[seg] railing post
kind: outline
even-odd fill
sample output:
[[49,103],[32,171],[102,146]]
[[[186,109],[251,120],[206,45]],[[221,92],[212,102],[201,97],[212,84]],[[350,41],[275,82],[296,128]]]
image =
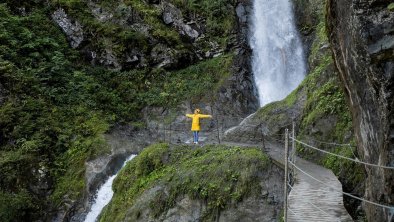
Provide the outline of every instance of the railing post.
[[216,120],[217,124],[216,122],[217,128],[217,133],[218,143],[221,144],[220,137],[220,133],[219,128],[220,130],[218,118],[217,116]]
[[[293,164],[297,163],[296,162],[295,157],[296,159],[296,154],[295,139],[295,123],[293,120],[292,127],[292,157],[291,159]],[[294,175],[294,166],[292,166],[292,172]]]
[[[163,133],[162,142],[165,143],[165,127],[164,116],[161,116],[162,120],[161,121]],[[160,126],[160,123],[159,124]]]
[[170,123],[169,128],[169,144],[171,144],[171,127],[172,123]]
[[262,123],[260,123],[259,128],[261,128],[262,140],[263,150],[265,150],[265,132],[262,126]]
[[285,167],[285,171],[284,188],[284,222],[287,222],[287,200],[288,194],[287,196],[288,190],[287,192],[288,174],[288,144],[288,129],[286,129],[285,132]]

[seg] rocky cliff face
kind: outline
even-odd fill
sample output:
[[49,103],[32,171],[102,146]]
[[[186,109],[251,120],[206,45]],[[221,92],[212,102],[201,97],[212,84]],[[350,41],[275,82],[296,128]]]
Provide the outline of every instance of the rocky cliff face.
[[[52,13],[52,19],[59,26],[66,36],[71,47],[80,51],[86,61],[94,66],[100,66],[117,71],[138,70],[158,70],[163,73],[181,70],[199,62],[215,58],[224,54],[232,55],[233,60],[230,65],[228,73],[221,73],[224,77],[217,88],[208,93],[205,97],[191,98],[171,110],[166,107],[146,107],[143,111],[147,130],[127,130],[128,126],[115,127],[106,139],[112,148],[112,154],[87,163],[86,182],[86,188],[83,200],[77,201],[72,200],[56,216],[58,221],[66,220],[77,221],[81,220],[89,206],[91,197],[95,190],[109,174],[113,173],[117,166],[130,150],[136,147],[135,143],[140,137],[147,144],[172,135],[173,138],[180,138],[175,132],[163,132],[163,119],[174,124],[181,124],[185,122],[184,113],[192,111],[197,106],[221,116],[245,116],[258,109],[258,101],[251,70],[250,57],[251,51],[248,45],[249,15],[251,8],[251,1],[240,1],[236,3],[226,3],[226,7],[234,18],[234,22],[230,28],[224,43],[210,32],[205,17],[195,12],[190,12],[176,4],[176,1],[154,1],[144,2],[143,5],[126,4],[122,1],[116,1],[111,6],[95,1],[82,1],[88,16],[76,12],[66,5],[60,7]],[[120,32],[126,32],[131,36],[106,36],[105,31],[93,29],[90,23],[94,23],[98,26],[118,28]],[[114,144],[118,140],[122,142],[124,138],[134,141],[133,143],[128,142],[125,150],[114,149]],[[152,22],[142,9],[150,10],[158,15],[154,17],[157,21]],[[88,24],[82,18],[92,20]],[[123,37],[133,39],[123,41]],[[97,169],[90,167],[93,163]],[[126,137],[118,136],[126,133]]]
[[[220,89],[218,100],[219,105],[224,104],[228,107],[233,107],[233,112],[238,113],[242,115],[249,114],[255,111],[259,108],[259,102],[256,88],[254,84],[254,79],[251,66],[251,54],[252,52],[248,43],[250,16],[252,8],[252,1],[248,0],[244,1],[239,0],[235,8],[237,19],[236,27],[237,39],[234,47],[235,55],[233,68],[232,72],[233,74],[229,79],[225,86]],[[230,110],[223,110],[224,113],[230,113]]]
[[[113,70],[148,69],[156,69],[160,68],[170,71],[181,69],[201,61],[219,56],[225,53],[234,54],[234,59],[230,74],[222,83],[218,90],[208,99],[201,101],[194,100],[191,105],[202,107],[214,105],[215,113],[222,115],[234,115],[245,116],[256,110],[259,106],[251,68],[251,50],[248,44],[249,24],[249,15],[252,5],[251,1],[245,0],[234,2],[224,2],[222,7],[229,11],[226,16],[234,20],[226,32],[218,34],[211,30],[208,23],[208,18],[203,15],[179,5],[176,1],[163,1],[146,2],[141,5],[119,1],[110,6],[95,1],[83,1],[89,12],[91,22],[84,24],[78,21],[85,19],[82,15],[70,9],[66,10],[61,7],[51,14],[54,22],[62,29],[70,43],[70,46],[81,51],[87,61],[95,65],[101,65]],[[102,25],[104,30],[107,26],[115,27],[126,36],[108,36],[100,30],[94,30],[89,23],[98,23]],[[158,14],[153,18],[146,18],[152,14]],[[151,10],[148,16],[144,10]]]
[[[329,29],[329,37],[335,60],[353,117],[353,124],[359,153],[364,161],[385,166],[394,166],[394,43],[394,13],[388,9],[390,1],[386,0],[362,0],[358,1],[350,0],[339,1],[329,0],[327,8],[327,21]],[[368,176],[365,182],[366,187],[365,194],[366,199],[388,205],[393,205],[394,199],[394,171],[371,167],[365,167]],[[394,213],[368,204],[364,204],[368,221],[388,221]]]

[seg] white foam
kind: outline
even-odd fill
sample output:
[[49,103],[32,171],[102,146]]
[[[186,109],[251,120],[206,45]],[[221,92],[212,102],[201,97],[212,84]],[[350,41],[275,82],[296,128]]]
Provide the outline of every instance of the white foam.
[[[116,174],[108,178],[108,179],[98,190],[97,195],[90,210],[85,219],[85,222],[95,222],[103,209],[110,201],[111,200],[114,193],[112,189],[112,186],[113,182],[117,175],[117,172]],[[129,161],[133,159],[137,155],[132,155],[127,158],[122,167],[123,168],[126,164]]]
[[265,105],[271,102],[280,100],[284,98],[301,83],[306,73],[305,62],[302,44],[297,31],[295,27],[292,6],[289,0],[254,0],[254,7],[251,26],[252,34],[250,39],[250,43],[253,53],[252,66],[256,84],[258,90],[261,106]]

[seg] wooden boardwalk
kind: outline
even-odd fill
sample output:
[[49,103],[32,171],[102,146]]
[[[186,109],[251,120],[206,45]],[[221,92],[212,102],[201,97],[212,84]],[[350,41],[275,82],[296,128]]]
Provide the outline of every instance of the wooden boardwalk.
[[[295,168],[296,179],[289,194],[288,201],[288,222],[318,222],[353,221],[344,207],[343,200],[343,194],[336,191],[342,191],[342,186],[332,171],[323,167],[302,159],[300,158],[296,158],[296,165],[302,170],[324,183],[325,184],[320,183],[296,169]],[[277,143],[267,142],[266,145],[266,151],[273,160],[278,163],[284,165],[284,146]],[[257,145],[251,144],[225,143],[229,145],[248,146],[255,146]]]
[[352,220],[345,208],[343,202],[343,194],[336,191],[342,191],[342,186],[332,171],[320,166],[297,157],[296,161],[296,165],[302,170],[320,181],[325,182],[323,184],[315,180],[296,169],[295,168],[296,179],[289,194],[288,201],[289,212],[288,213],[288,222],[294,222],[317,221],[322,222],[345,221],[352,221]]

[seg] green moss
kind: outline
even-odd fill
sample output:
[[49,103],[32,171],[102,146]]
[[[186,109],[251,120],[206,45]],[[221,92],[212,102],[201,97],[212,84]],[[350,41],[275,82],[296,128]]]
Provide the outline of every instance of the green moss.
[[326,54],[326,52],[320,52],[321,47],[327,44],[328,44],[327,30],[325,24],[325,20],[321,20],[315,29],[316,34],[315,39],[312,45],[311,50],[310,56],[308,60],[310,62],[314,60],[319,60],[322,55],[324,57]]
[[394,11],[394,3],[390,3],[387,7],[388,10],[390,11]]
[[230,70],[233,60],[233,54],[226,54],[218,57],[203,61],[180,70],[167,73],[163,70],[157,71],[162,73],[164,77],[161,82],[156,82],[159,84],[152,85],[149,90],[142,94],[144,100],[150,105],[162,106],[167,107],[175,106],[188,99],[201,100],[202,97],[211,98],[223,84],[230,74]]
[[24,221],[29,220],[29,216],[25,214],[24,214],[20,212],[25,212],[27,209],[32,208],[36,208],[34,201],[31,196],[28,192],[27,190],[21,190],[20,192],[11,194],[9,193],[5,193],[0,190],[0,215],[1,221]]
[[[363,167],[359,164],[345,159],[330,155],[326,155],[322,160],[323,166],[330,169],[337,175],[341,177],[349,183],[351,187],[356,187],[360,185],[364,181],[365,177],[365,173]],[[355,150],[353,146],[350,145],[348,146],[337,147],[333,152],[333,153],[350,158],[356,158],[354,154]],[[350,174],[349,172],[345,173],[343,169],[351,169]]]
[[111,202],[102,215],[101,221],[117,221],[124,220],[128,209],[134,204],[136,199],[145,191],[154,186],[163,185],[168,189],[168,193],[159,192],[151,202],[151,209],[156,217],[173,206],[178,198],[187,195],[191,198],[205,201],[207,204],[207,210],[204,221],[211,221],[217,211],[225,208],[230,204],[239,202],[245,197],[254,193],[259,193],[261,188],[258,182],[258,176],[259,172],[267,168],[269,160],[259,149],[253,148],[243,148],[219,146],[206,146],[201,148],[195,149],[185,146],[179,146],[171,147],[167,144],[156,144],[147,148],[121,171],[115,180],[113,185],[115,194]]
[[[352,135],[352,118],[347,104],[346,104],[344,92],[338,83],[339,81],[335,71],[331,53],[328,49],[324,49],[321,47],[328,44],[327,31],[325,22],[324,13],[320,12],[318,25],[316,27],[316,37],[313,43],[309,60],[312,66],[311,71],[301,85],[307,90],[307,99],[301,121],[298,135],[298,139],[304,140],[308,138],[312,138],[316,140],[343,143],[348,143],[354,139]],[[314,161],[330,169],[344,182],[350,187],[356,187],[365,177],[363,170],[355,163],[329,155],[323,155],[316,151],[297,144],[297,152],[303,157]],[[320,119],[331,117],[337,120],[334,128],[329,131],[313,133],[312,128]],[[338,147],[317,143],[318,147],[344,156],[354,158],[354,148],[346,146],[342,147]],[[306,140],[308,144],[315,142]]]

